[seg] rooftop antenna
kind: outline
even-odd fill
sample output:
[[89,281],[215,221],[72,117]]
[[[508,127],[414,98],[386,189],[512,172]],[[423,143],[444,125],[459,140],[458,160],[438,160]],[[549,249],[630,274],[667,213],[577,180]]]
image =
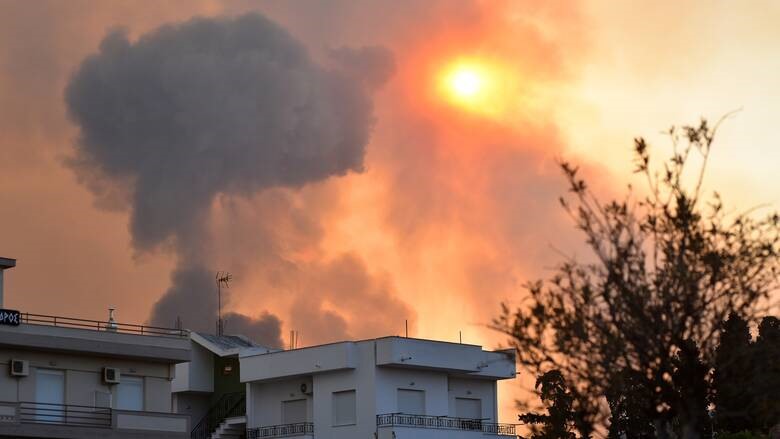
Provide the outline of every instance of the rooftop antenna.
[[218,310],[217,333],[218,337],[223,335],[224,324],[222,319],[221,308],[221,289],[224,284],[224,288],[229,288],[229,284],[232,279],[232,275],[228,272],[218,271],[215,277],[216,282],[218,291]]

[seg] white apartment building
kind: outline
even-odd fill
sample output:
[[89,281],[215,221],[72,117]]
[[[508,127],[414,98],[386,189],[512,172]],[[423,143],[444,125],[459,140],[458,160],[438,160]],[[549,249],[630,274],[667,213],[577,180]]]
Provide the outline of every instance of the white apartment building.
[[498,424],[497,381],[516,377],[514,351],[485,351],[480,346],[398,337],[386,337],[372,340],[336,343],[293,350],[269,352],[265,349],[247,349],[240,353],[240,378],[246,385],[246,422],[248,438],[341,439],[467,439],[515,436],[515,425]]
[[[118,323],[111,319],[101,321],[45,315],[0,309],[0,365],[5,370],[0,373],[0,437],[59,438],[113,438],[118,439],[189,438],[191,427],[188,415],[174,413],[171,386],[176,364],[190,361],[190,342],[188,331]],[[15,266],[16,260],[0,257],[0,272]],[[0,277],[0,308],[2,304],[2,277]]]

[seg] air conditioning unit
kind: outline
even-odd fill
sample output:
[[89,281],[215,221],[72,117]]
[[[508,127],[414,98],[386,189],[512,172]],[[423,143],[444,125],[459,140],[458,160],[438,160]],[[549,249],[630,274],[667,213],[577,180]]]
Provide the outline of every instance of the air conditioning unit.
[[311,386],[307,383],[302,383],[300,386],[300,390],[302,394],[308,395],[312,395],[313,393],[313,389],[311,389]]
[[116,384],[120,383],[120,371],[118,368],[108,367],[103,368],[103,379],[104,383],[111,384]]
[[29,375],[29,363],[27,360],[11,359],[10,364],[10,372],[11,376],[24,377]]

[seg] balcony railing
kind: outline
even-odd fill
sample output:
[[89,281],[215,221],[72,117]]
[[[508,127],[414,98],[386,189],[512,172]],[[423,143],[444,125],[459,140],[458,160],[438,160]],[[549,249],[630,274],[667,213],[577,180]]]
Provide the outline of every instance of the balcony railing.
[[424,428],[437,429],[443,429],[477,431],[490,434],[505,436],[516,436],[516,426],[512,424],[504,424],[488,422],[478,419],[457,418],[440,416],[410,415],[403,414],[383,414],[377,416],[377,427],[383,427],[394,426]]
[[313,423],[297,423],[293,424],[289,424],[261,427],[252,429],[248,429],[247,439],[268,438],[278,438],[302,435],[312,435],[314,432],[314,427]]
[[18,415],[20,423],[49,424],[83,427],[111,428],[112,424],[112,410],[109,408],[97,408],[88,406],[57,404],[34,402],[20,402],[18,405]]
[[121,323],[66,317],[45,315],[26,313],[21,313],[21,323],[29,324],[84,329],[107,332],[113,332],[142,335],[170,336],[179,337],[184,337],[188,336],[188,331],[184,329],[166,328],[153,326]]

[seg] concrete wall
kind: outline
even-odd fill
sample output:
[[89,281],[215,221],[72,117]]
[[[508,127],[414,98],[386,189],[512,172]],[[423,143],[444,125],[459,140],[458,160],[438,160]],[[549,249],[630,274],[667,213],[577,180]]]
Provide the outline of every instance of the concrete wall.
[[0,345],[11,348],[67,352],[77,355],[105,356],[115,358],[134,358],[149,362],[174,363],[190,360],[190,341],[188,337],[170,336],[147,336],[134,334],[91,329],[81,329],[58,326],[40,325],[24,323],[18,326],[0,326]]
[[445,370],[470,374],[486,378],[503,379],[514,378],[516,369],[513,350],[492,352],[482,350],[480,346],[397,337],[387,337],[376,340],[376,365],[381,366],[388,366],[412,368]]
[[249,385],[249,394],[252,404],[247,406],[247,428],[278,425],[282,424],[282,403],[285,401],[303,399],[307,399],[307,410],[308,422],[313,422],[313,399],[312,395],[301,393],[301,384],[306,384],[307,389],[313,389],[313,382],[311,377],[300,377],[302,378],[289,379],[281,381],[265,383],[254,383]]
[[456,402],[456,398],[467,398],[480,399],[482,408],[482,419],[488,422],[497,422],[497,386],[495,381],[489,380],[464,379],[458,378],[450,378],[448,385],[448,411],[450,417],[456,417],[456,411],[455,406]]
[[[103,367],[119,367],[121,375],[140,376],[144,378],[145,400],[144,410],[149,411],[170,412],[172,407],[171,398],[171,376],[172,370],[167,364],[130,359],[121,359],[50,352],[28,351],[0,348],[0,401],[34,401],[36,384],[35,369],[40,368],[61,370],[65,371],[65,404],[85,405],[90,406],[94,405],[96,391],[116,393],[115,387],[102,383]],[[30,375],[26,377],[10,377],[7,371],[10,366],[10,359],[28,360],[30,364]]]
[[194,427],[207,413],[211,406],[209,394],[189,393],[182,392],[180,393],[174,393],[173,398],[174,412],[179,414],[188,415],[190,419],[190,423],[194,429]]
[[398,413],[397,390],[402,389],[425,391],[425,414],[433,416],[449,416],[447,381],[447,374],[442,372],[383,368],[378,368],[376,385],[377,391],[377,411],[374,415],[383,414]]
[[[371,438],[376,430],[377,395],[374,343],[370,342],[354,343],[354,359],[355,369],[339,371],[325,374],[314,375],[314,412],[315,438],[324,439]],[[356,425],[346,426],[334,426],[332,406],[333,392],[356,390]]]
[[152,413],[125,411],[115,411],[113,415],[114,419],[113,425],[116,430],[127,430],[153,432],[176,433],[190,433],[188,419],[185,417]]
[[175,392],[184,392],[188,391],[199,392],[214,392],[214,354],[210,351],[196,343],[192,342],[191,358],[190,362],[175,364],[175,377],[172,384],[172,390]]
[[270,354],[256,355],[244,355],[240,356],[241,366],[240,382],[271,380],[288,377],[301,376],[354,368],[354,351],[355,343],[349,342],[345,342],[287,351],[283,351]]

